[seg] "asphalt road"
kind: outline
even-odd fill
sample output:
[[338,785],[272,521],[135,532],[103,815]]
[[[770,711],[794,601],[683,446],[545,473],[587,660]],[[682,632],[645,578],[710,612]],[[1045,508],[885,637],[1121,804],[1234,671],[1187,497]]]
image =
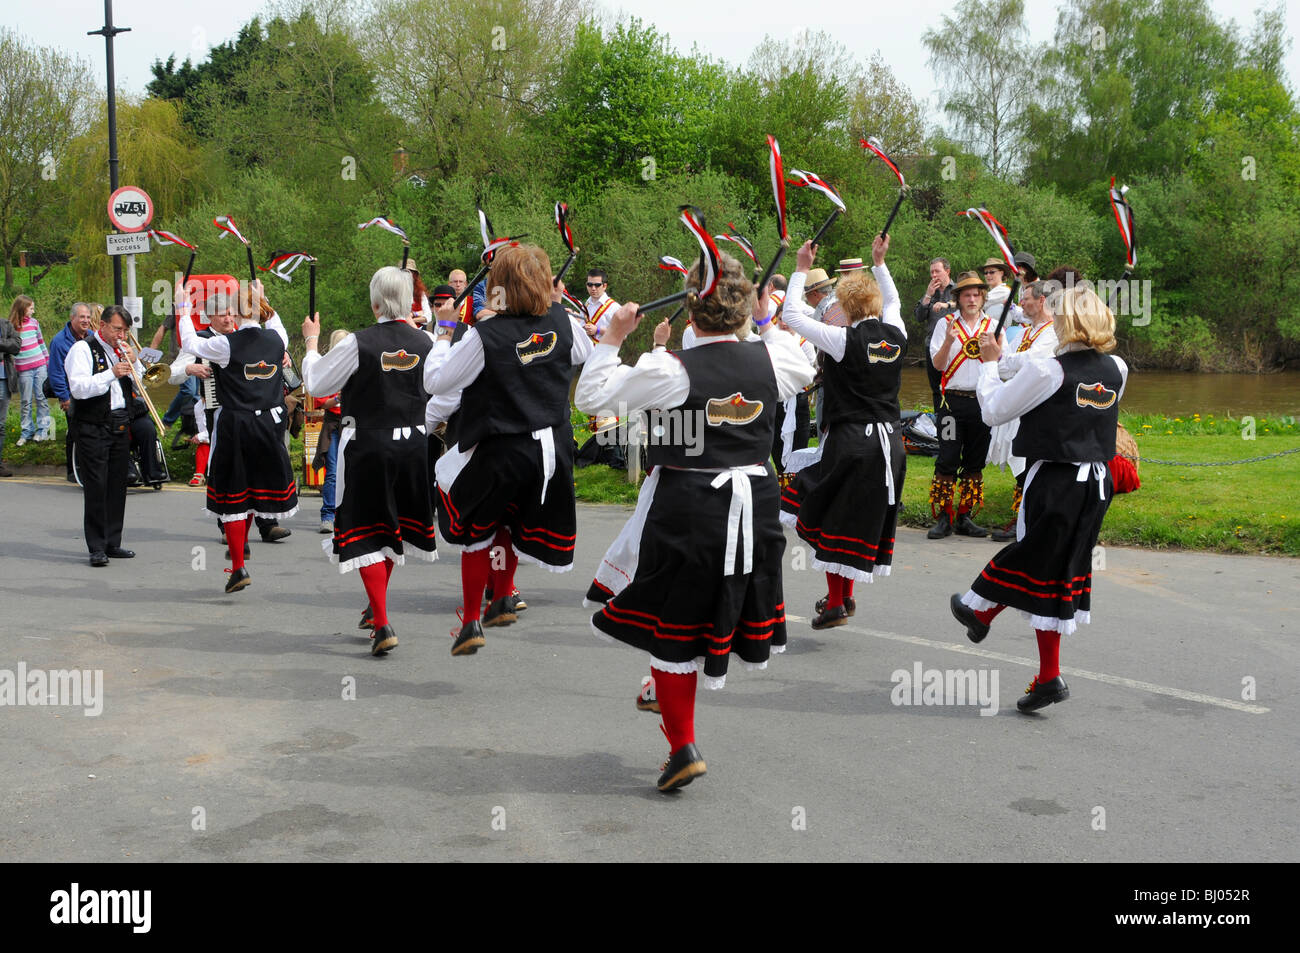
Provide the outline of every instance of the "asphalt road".
[[[42,703],[0,707],[0,857],[12,861],[416,860],[1297,861],[1297,783],[1300,560],[1108,549],[1094,580],[1094,623],[1063,642],[1062,660],[1073,698],[1028,717],[1013,704],[1037,668],[1033,632],[1009,611],[981,646],[972,646],[948,613],[948,594],[963,590],[997,547],[969,538],[930,542],[918,531],[900,530],[894,576],[857,590],[858,613],[848,626],[817,634],[806,623],[825,586],[788,533],[786,592],[792,647],[761,673],[734,666],[725,689],[699,695],[696,733],[710,773],[674,796],[653,788],[667,747],[655,718],[632,707],[647,659],[628,648],[595,641],[580,602],[597,561],[630,509],[580,506],[576,571],[561,576],[522,566],[517,581],[531,607],[513,627],[487,630],[487,647],[471,658],[448,654],[460,593],[457,559],[397,569],[389,606],[402,645],[387,659],[372,659],[356,622],[365,597],[355,573],[342,577],[322,557],[312,496],[283,544],[253,543],[251,588],[224,596],[223,554],[195,490],[132,491],[124,543],[140,557],[92,570],[81,537],[81,491],[59,480],[11,479],[0,485],[0,673],[80,669],[102,672],[102,714]],[[998,712],[985,717],[977,704],[894,705],[895,673],[916,668],[996,673]]]

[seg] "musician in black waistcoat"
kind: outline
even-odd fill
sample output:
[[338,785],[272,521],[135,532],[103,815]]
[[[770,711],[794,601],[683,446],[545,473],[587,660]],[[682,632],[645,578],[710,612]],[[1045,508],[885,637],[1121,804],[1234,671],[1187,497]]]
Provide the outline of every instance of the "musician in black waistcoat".
[[306,348],[303,370],[307,393],[323,396],[340,392],[345,417],[339,439],[336,472],[337,504],[332,538],[322,544],[342,573],[357,568],[369,602],[369,620],[374,626],[371,655],[382,656],[399,644],[387,614],[387,589],[393,566],[404,564],[407,553],[429,562],[436,559],[436,532],[430,495],[427,438],[424,416],[428,395],[424,388],[423,371],[433,340],[412,324],[413,281],[410,272],[386,266],[375,273],[370,283],[370,302],[377,322],[344,338],[322,358],[318,352],[319,314],[305,320],[302,327]]
[[1059,343],[1055,357],[1027,364],[1009,382],[1000,382],[997,365],[1001,347],[986,333],[982,338],[978,397],[984,421],[991,426],[1021,418],[1012,453],[1025,458],[1028,466],[1015,540],[992,558],[964,596],[952,595],[951,608],[973,642],[986,637],[992,619],[1006,606],[1017,608],[1036,630],[1041,668],[1017,706],[1027,713],[1070,697],[1059,667],[1059,640],[1090,620],[1093,551],[1112,496],[1112,481],[1107,465],[1114,455],[1119,408],[1129,371],[1123,360],[1108,353],[1116,348],[1113,313],[1089,287],[1075,287],[1064,292],[1053,322]]
[[[561,305],[563,284],[553,284],[549,257],[538,247],[510,245],[496,253],[486,280],[488,306],[495,315],[472,326],[451,346],[456,314],[448,303],[438,309],[438,337],[424,371],[425,387],[433,398],[462,393],[456,421],[456,443],[437,461],[438,525],[444,540],[461,550],[463,620],[452,647],[452,655],[474,654],[485,642],[482,627],[515,622],[514,571],[520,558],[557,573],[571,570],[576,539],[576,514],[572,476],[572,437],[568,396],[573,367],[584,362],[594,346],[579,323]],[[482,614],[481,603],[489,578],[495,599]],[[495,567],[492,552],[500,554]]]
[[71,347],[64,362],[72,402],[77,466],[83,487],[84,510],[83,525],[91,566],[106,567],[110,558],[132,558],[135,552],[121,548],[127,482],[131,407],[135,394],[130,367],[142,374],[144,369],[125,342],[132,318],[124,308],[115,305],[105,310],[98,331],[85,336]]
[[798,252],[798,269],[789,282],[795,290],[786,308],[786,323],[818,347],[823,355],[825,433],[813,464],[800,470],[782,493],[782,520],[813,548],[812,567],[826,572],[829,594],[816,604],[812,629],[844,625],[856,609],[852,585],[891,574],[895,531],[906,469],[906,453],[893,424],[899,420],[898,395],[908,336],[901,315],[900,298],[885,262],[890,239],[877,236],[873,243],[873,277],[862,270],[847,272],[837,286],[837,299],[851,323],[849,327],[833,327],[814,321],[798,293],[817,250],[807,242]]
[[[620,365],[617,349],[639,322],[636,303],[624,305],[610,323],[579,381],[574,400],[582,413],[625,416],[647,410],[647,448],[658,481],[648,506],[634,578],[591,618],[594,631],[650,653],[651,674],[671,752],[658,783],[659,790],[673,790],[704,774],[707,768],[694,740],[694,710],[698,673],[703,671],[705,687],[722,688],[732,653],[749,667],[765,668],[771,653],[783,651],[786,640],[781,565],[785,542],[779,519],[779,489],[770,463],[777,405],[810,385],[814,371],[791,335],[776,330],[737,260],[720,253],[716,285],[708,295],[699,261],[687,274],[688,306],[698,342],[691,350],[644,353],[633,367]],[[735,332],[753,318],[765,348],[738,341]]]
[[[220,405],[214,417],[208,469],[206,512],[218,518],[224,527],[232,565],[226,593],[246,588],[252,582],[244,563],[244,548],[254,515],[274,520],[297,512],[297,486],[283,439],[285,412],[282,370],[286,354],[287,334],[274,312],[263,328],[260,323],[261,282],[244,291],[232,276],[221,276],[224,287],[209,289],[204,303],[215,329],[220,322],[215,318],[238,319],[239,328],[232,333],[200,338],[186,312],[179,320],[183,351],[211,361]],[[178,299],[185,299],[184,289],[178,287]]]

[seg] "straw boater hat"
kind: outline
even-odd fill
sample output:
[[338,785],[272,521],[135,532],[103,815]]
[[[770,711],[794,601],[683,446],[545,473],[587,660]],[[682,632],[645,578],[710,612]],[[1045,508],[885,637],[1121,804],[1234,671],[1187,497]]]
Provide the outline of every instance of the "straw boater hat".
[[954,290],[954,298],[960,295],[962,291],[968,288],[978,288],[987,294],[989,289],[987,284],[977,271],[968,271],[959,275]]
[[813,268],[808,273],[805,286],[805,292],[829,291],[838,279],[829,277],[824,269],[820,268]]
[[854,271],[866,269],[862,258],[852,258],[839,261],[836,271],[838,275]]
[[990,267],[996,267],[1000,268],[1003,274],[1003,281],[1007,280],[1010,276],[1010,270],[1003,259],[990,257],[981,267],[981,272]]

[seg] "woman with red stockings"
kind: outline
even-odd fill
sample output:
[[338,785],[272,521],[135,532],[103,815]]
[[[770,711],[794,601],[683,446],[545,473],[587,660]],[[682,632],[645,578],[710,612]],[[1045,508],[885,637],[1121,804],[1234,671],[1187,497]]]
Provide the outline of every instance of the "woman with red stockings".
[[[769,463],[778,405],[810,384],[814,373],[792,335],[773,330],[764,299],[760,304],[738,261],[715,251],[716,282],[704,277],[714,269],[697,262],[687,276],[688,308],[697,333],[697,346],[689,350],[643,354],[634,367],[619,364],[618,347],[639,322],[636,304],[626,304],[611,321],[580,378],[574,399],[581,413],[596,414],[649,412],[649,457],[659,478],[646,512],[634,577],[592,617],[593,631],[647,652],[670,752],[657,784],[661,791],[675,790],[707,771],[695,742],[694,710],[698,673],[703,672],[705,688],[722,688],[732,652],[749,667],[765,668],[771,652],[782,652],[786,641],[781,565],[785,542],[779,519],[779,494],[775,474]],[[764,348],[738,341],[735,333],[754,317]]]
[[[201,338],[187,314],[178,316],[182,350],[211,363],[220,405],[214,416],[208,467],[206,512],[222,521],[231,560],[231,574],[224,591],[231,594],[252,584],[244,562],[248,531],[255,516],[271,519],[292,516],[297,510],[297,487],[282,435],[285,412],[282,371],[288,337],[278,317],[273,315],[260,327],[261,282],[253,282],[247,298],[233,276],[221,276],[207,291],[204,305],[216,334]],[[239,327],[230,334],[220,332],[236,320]],[[184,287],[178,287],[178,300],[187,301]]]
[[[514,623],[517,613],[513,574],[520,558],[557,573],[571,570],[576,537],[576,514],[572,476],[572,436],[568,396],[573,366],[583,363],[593,347],[580,322],[571,318],[561,305],[563,284],[552,282],[550,260],[540,248],[512,244],[496,252],[486,282],[487,300],[496,314],[478,322],[451,346],[457,315],[448,302],[437,309],[437,338],[424,371],[425,386],[432,398],[461,392],[456,441],[436,462],[438,527],[445,541],[461,550],[463,609],[451,651],[454,656],[475,654],[485,643],[483,628]],[[483,593],[489,582],[495,598],[483,613]]]
[[906,470],[906,457],[900,435],[892,426],[899,418],[898,391],[907,335],[900,311],[900,299],[884,260],[890,241],[877,236],[873,243],[873,278],[862,269],[845,272],[837,288],[837,299],[851,323],[848,327],[831,327],[815,321],[802,301],[803,283],[817,251],[809,242],[800,249],[785,306],[785,323],[812,342],[825,355],[823,413],[826,426],[814,464],[798,471],[782,495],[782,522],[794,526],[799,536],[813,548],[812,567],[826,572],[829,594],[817,604],[812,629],[842,626],[855,611],[853,583],[890,575],[897,517]]
[[1089,287],[1064,290],[1053,321],[1059,343],[1055,357],[1026,365],[1009,381],[1001,383],[998,372],[999,346],[988,333],[981,337],[981,367],[977,393],[983,419],[990,426],[1021,418],[1012,451],[1029,463],[1015,539],[992,559],[964,596],[952,595],[950,608],[973,642],[983,641],[995,616],[1008,605],[1020,611],[1037,631],[1040,669],[1017,706],[1024,713],[1069,699],[1069,690],[1059,671],[1060,638],[1090,621],[1092,553],[1113,492],[1107,464],[1114,456],[1119,407],[1128,374],[1124,361],[1108,353],[1116,348],[1113,314]]
[[428,562],[436,559],[436,536],[430,495],[424,412],[428,397],[423,384],[424,365],[434,342],[411,324],[412,275],[396,267],[385,267],[376,272],[370,283],[370,299],[376,323],[341,340],[323,358],[318,352],[320,322],[318,314],[305,319],[302,327],[306,348],[303,369],[307,391],[317,397],[339,392],[346,417],[339,438],[336,475],[336,509],[334,534],[322,545],[343,574],[357,568],[367,595],[373,627],[371,655],[382,656],[399,644],[387,614],[387,590],[393,567],[404,563],[407,552]]

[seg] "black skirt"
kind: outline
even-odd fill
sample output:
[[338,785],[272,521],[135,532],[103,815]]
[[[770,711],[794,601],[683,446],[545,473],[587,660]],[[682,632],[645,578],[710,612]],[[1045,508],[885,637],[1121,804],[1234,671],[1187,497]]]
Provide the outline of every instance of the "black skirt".
[[285,423],[277,423],[271,410],[258,412],[222,407],[216,411],[210,438],[211,446],[208,468],[206,512],[224,521],[231,521],[251,515],[272,519],[293,516],[298,507],[297,486],[283,438]]
[[1073,463],[1038,462],[1029,468],[1018,523],[1018,538],[994,556],[963,598],[964,603],[978,610],[1004,604],[1020,611],[1036,629],[1057,631],[1066,636],[1090,621],[1090,600],[1094,549],[1113,493],[1112,479],[1104,464],[1086,464],[1086,477],[1080,482],[1081,465]]
[[328,556],[338,563],[342,572],[390,559],[401,565],[407,553],[430,562],[436,558],[436,533],[430,493],[426,439],[421,428],[389,429],[346,429],[341,433],[336,475],[337,505],[334,536],[322,544]]
[[729,482],[715,488],[716,473],[664,468],[645,522],[635,574],[631,582],[591,618],[594,630],[652,654],[652,665],[677,672],[703,671],[706,687],[722,687],[733,652],[750,667],[765,667],[771,653],[785,651],[786,631],[781,565],[786,541],[779,520],[779,490],[770,465],[763,476],[739,476],[749,481],[752,498],[752,570],[743,573],[743,529],[731,575],[724,575],[728,542],[728,519],[733,493]]
[[[812,568],[865,582],[891,573],[896,525],[906,471],[906,455],[900,434],[890,425],[875,423],[867,434],[867,425],[858,423],[833,424],[823,440],[824,451],[819,462],[798,471],[781,495],[781,519],[813,548]],[[882,426],[889,447],[888,468],[880,434]],[[892,503],[886,477],[887,469],[893,484]]]
[[489,547],[499,527],[508,528],[517,557],[559,573],[572,569],[576,539],[576,511],[573,478],[571,430],[566,426],[553,428],[554,471],[547,478],[542,442],[528,435],[493,436],[477,443],[467,461],[459,447],[449,449],[438,462],[438,529],[447,543],[471,552]]

